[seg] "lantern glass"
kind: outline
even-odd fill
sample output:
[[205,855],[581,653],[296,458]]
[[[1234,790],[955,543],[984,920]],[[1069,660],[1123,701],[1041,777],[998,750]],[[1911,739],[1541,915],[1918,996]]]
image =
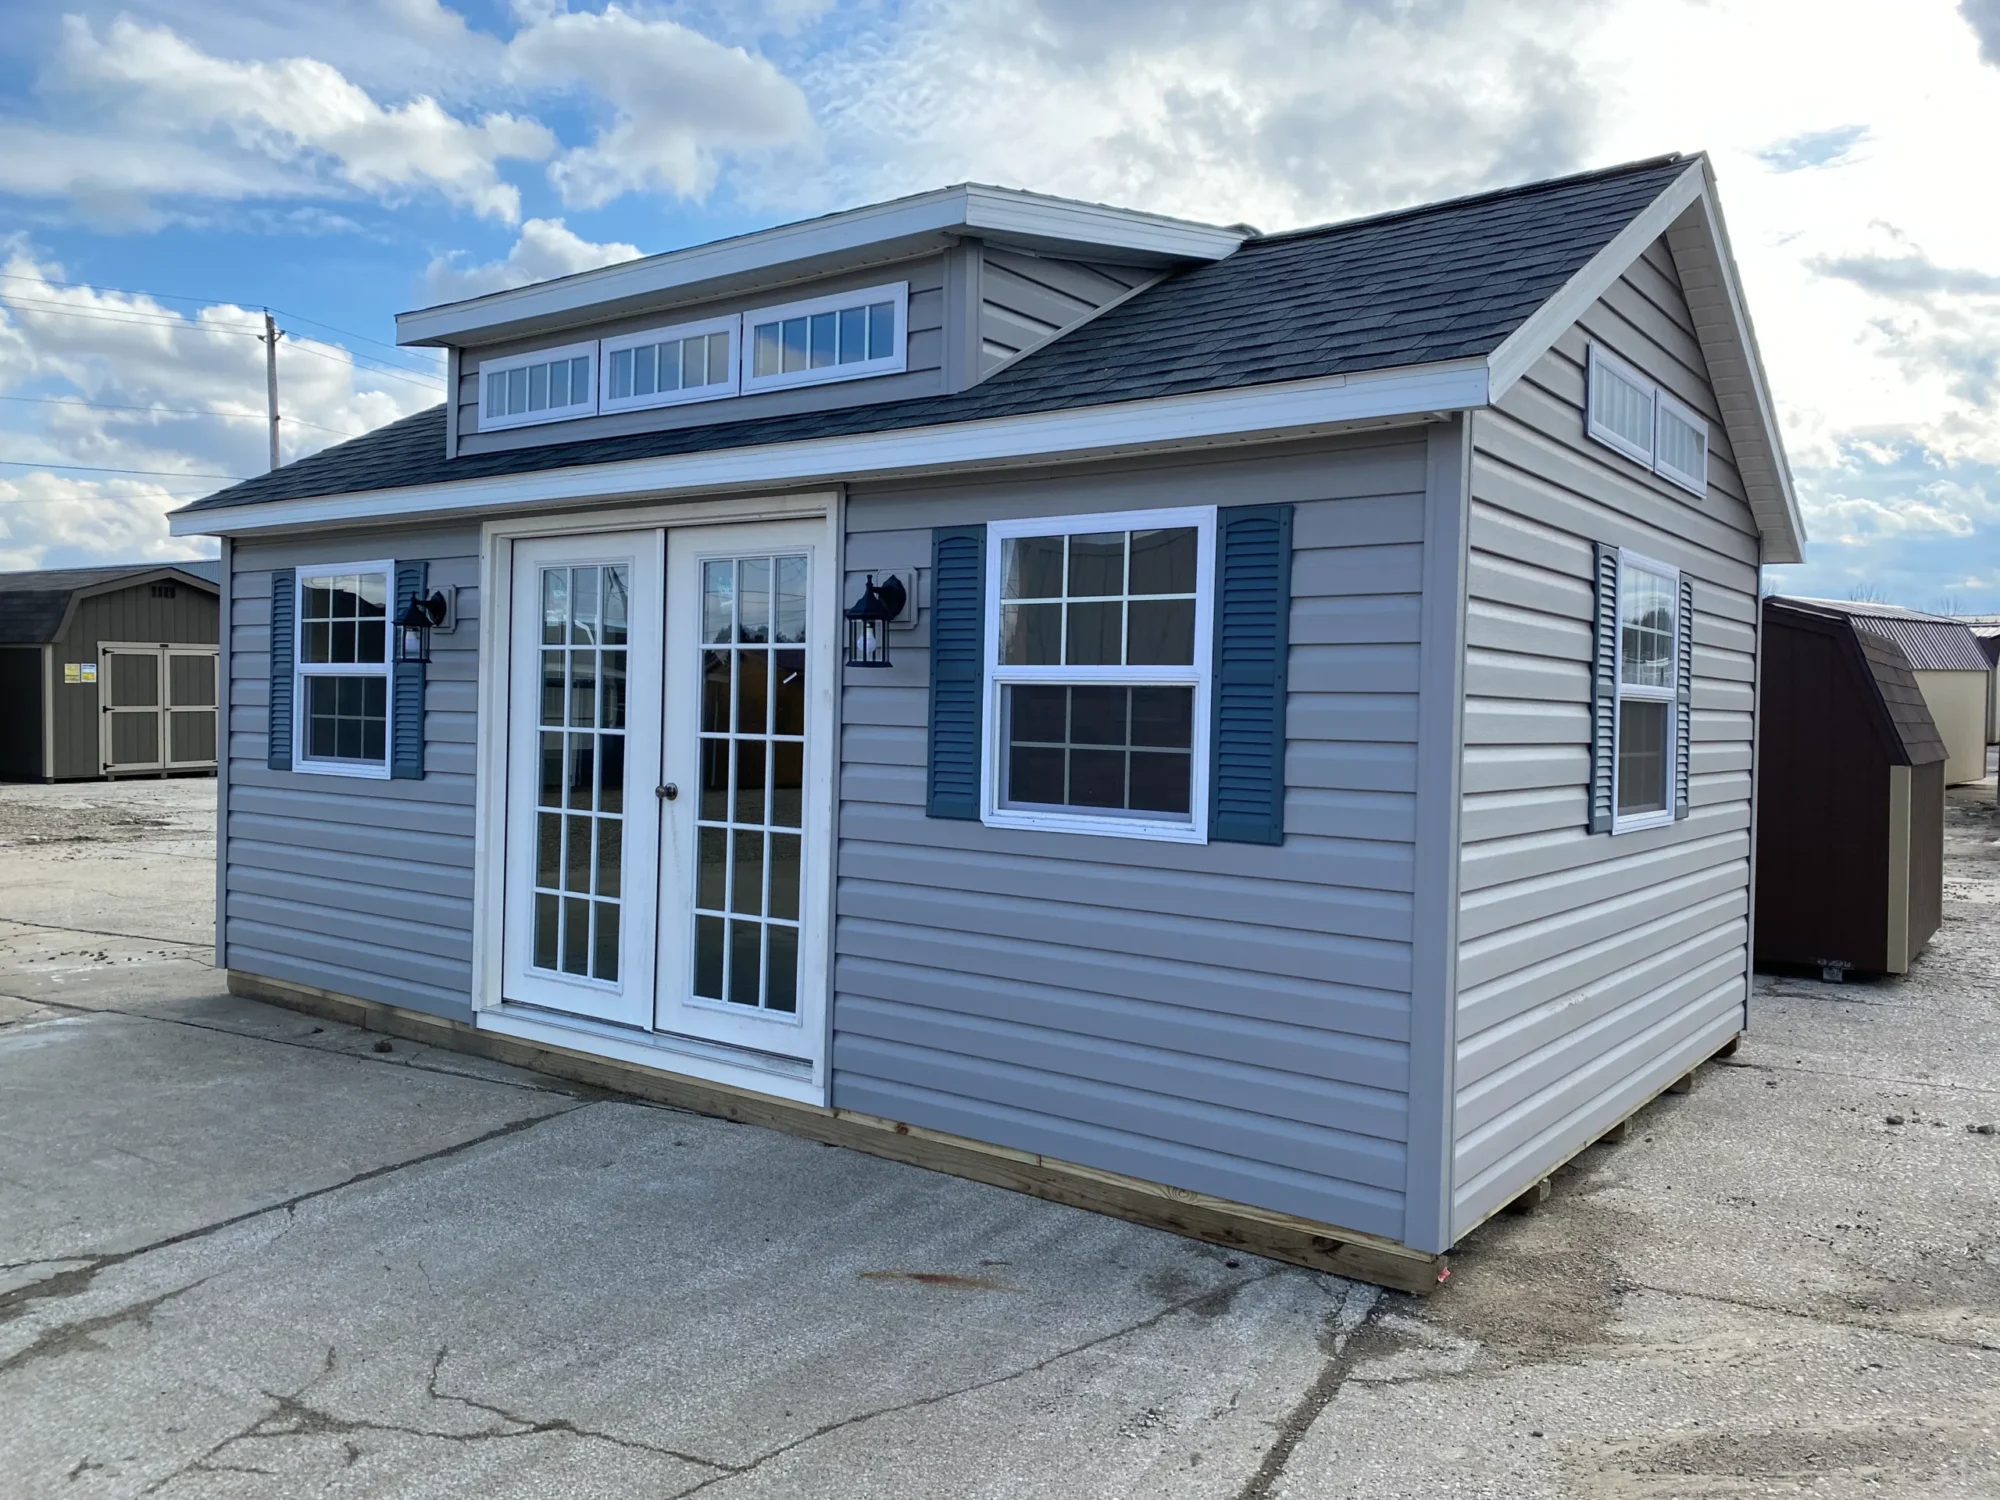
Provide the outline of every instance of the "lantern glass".
[[900,580],[892,576],[879,589],[871,574],[860,598],[845,611],[847,630],[846,664],[850,666],[887,668],[890,664],[888,641],[888,624],[900,614],[907,599],[906,591]]

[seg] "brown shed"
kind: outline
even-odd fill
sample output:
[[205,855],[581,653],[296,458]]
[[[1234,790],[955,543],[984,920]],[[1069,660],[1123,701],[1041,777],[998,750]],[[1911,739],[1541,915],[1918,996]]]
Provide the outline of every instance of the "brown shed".
[[215,563],[192,562],[0,573],[0,779],[53,781],[139,774],[196,774],[215,771],[218,743],[219,588]]
[[1761,756],[1758,799],[1755,958],[1759,964],[1796,964],[1875,973],[1904,973],[1941,922],[1945,748],[1904,651],[1892,639],[1861,627],[1846,611],[1769,597],[1763,601],[1764,672],[1761,696]]

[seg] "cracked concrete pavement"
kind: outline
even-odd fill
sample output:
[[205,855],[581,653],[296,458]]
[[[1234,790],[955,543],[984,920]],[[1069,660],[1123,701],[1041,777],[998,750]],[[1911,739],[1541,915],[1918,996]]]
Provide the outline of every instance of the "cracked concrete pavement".
[[1585,1152],[1536,1215],[1493,1222],[1462,1246],[1451,1286],[1423,1303],[852,1153],[598,1094],[513,1068],[356,1031],[226,995],[209,965],[211,782],[0,789],[0,1496],[429,1496],[1278,1497],[1992,1496],[2000,1487],[2000,1137],[1976,1130],[2000,1116],[2000,822],[1991,786],[1952,794],[1946,926],[1907,979],[1842,986],[1763,978],[1743,1050],[1641,1115],[1628,1142]]

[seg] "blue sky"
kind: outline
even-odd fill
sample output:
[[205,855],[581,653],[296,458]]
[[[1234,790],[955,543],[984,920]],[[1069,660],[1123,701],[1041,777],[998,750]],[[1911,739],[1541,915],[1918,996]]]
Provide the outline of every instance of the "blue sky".
[[24,567],[203,552],[165,537],[164,512],[220,480],[264,467],[261,308],[278,308],[288,458],[430,404],[439,388],[434,356],[391,347],[397,310],[968,178],[1277,229],[1678,149],[1711,152],[1812,534],[1806,566],[1772,571],[1781,589],[2000,612],[2000,197],[1975,186],[1976,144],[2000,135],[2000,0],[1912,0],[1894,10],[1833,0],[1358,0],[1217,6],[1180,0],[584,0],[452,5],[436,0],[232,0],[0,6],[0,567]]

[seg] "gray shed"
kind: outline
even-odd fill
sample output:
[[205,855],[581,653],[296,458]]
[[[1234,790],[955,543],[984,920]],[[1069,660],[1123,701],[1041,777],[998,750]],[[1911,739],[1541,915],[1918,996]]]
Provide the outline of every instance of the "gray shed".
[[214,772],[217,762],[219,567],[217,563],[133,564],[0,574],[0,778],[53,781],[127,775]]
[[1748,989],[1759,564],[1800,558],[1801,523],[1706,159],[1678,156],[1341,224],[1268,235],[976,185],[952,188],[404,315],[399,337],[448,351],[450,402],[177,511],[173,531],[223,537],[228,654],[218,957],[238,990],[1405,1287],[1435,1285],[1451,1245],[1738,1036]]

